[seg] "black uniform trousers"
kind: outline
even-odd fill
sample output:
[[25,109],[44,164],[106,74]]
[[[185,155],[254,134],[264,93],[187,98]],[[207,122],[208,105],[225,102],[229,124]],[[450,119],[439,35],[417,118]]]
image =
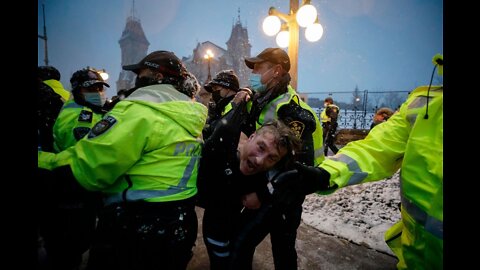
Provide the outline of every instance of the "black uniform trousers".
[[39,256],[38,267],[42,269],[57,269],[62,270],[77,269],[82,264],[82,255],[90,248],[94,235],[96,221],[100,198],[99,193],[88,192],[81,188],[74,178],[69,167],[64,166],[51,171],[40,169],[37,170],[37,180],[35,188],[38,192],[37,204],[35,205],[38,209],[39,234],[43,240],[43,250],[39,249]]
[[335,123],[327,122],[323,122],[322,125],[323,129],[324,147],[324,155],[327,156],[328,152],[328,148],[330,148],[333,152],[335,155],[339,150],[335,144],[335,135],[338,123],[334,122]]
[[206,246],[210,262],[210,270],[224,270],[228,269],[231,255],[232,241],[234,230],[239,218],[241,209],[237,208],[214,207],[210,208],[207,207],[204,212],[202,227],[203,239]]
[[281,210],[270,204],[263,204],[261,208],[257,210],[246,210],[242,213],[237,232],[233,242],[230,269],[247,270],[252,269],[253,256],[257,245],[270,233],[275,270],[290,270],[297,269],[297,255],[295,247],[297,229],[301,223],[302,205],[301,203],[286,209]]
[[89,248],[94,234],[96,218],[96,213],[93,207],[82,205],[81,206],[62,204],[48,209],[46,213],[42,213],[42,219],[40,229],[40,233],[43,238],[46,255],[46,261],[41,264],[46,264],[45,268],[63,270],[76,269],[82,264],[82,256]]
[[186,269],[188,263],[193,255],[192,250],[197,234],[197,219],[194,199],[166,202],[128,202],[105,207],[99,217],[94,243],[90,251],[90,258],[87,269],[114,269],[118,270],[157,269],[166,269],[171,270]]

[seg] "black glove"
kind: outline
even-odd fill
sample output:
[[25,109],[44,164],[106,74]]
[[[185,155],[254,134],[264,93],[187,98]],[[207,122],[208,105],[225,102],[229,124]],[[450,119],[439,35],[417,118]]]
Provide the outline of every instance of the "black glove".
[[305,196],[301,191],[299,182],[300,177],[298,170],[294,169],[295,170],[286,171],[282,173],[277,177],[271,181],[271,187],[269,187],[270,192],[272,195],[272,202],[273,206],[282,209],[288,209],[296,205],[302,204]]
[[273,188],[272,195],[272,200],[273,204],[285,208],[287,208],[297,204],[301,204],[303,202],[305,195],[321,190],[327,190],[329,187],[330,174],[321,168],[317,167],[308,166],[295,162],[294,165],[296,169],[284,172],[280,174],[275,178],[271,182]]
[[298,162],[295,162],[294,165],[301,175],[300,179],[301,183],[301,190],[305,195],[313,193],[317,191],[323,190],[327,190],[329,187],[330,174],[325,170],[319,167],[310,166],[304,165]]

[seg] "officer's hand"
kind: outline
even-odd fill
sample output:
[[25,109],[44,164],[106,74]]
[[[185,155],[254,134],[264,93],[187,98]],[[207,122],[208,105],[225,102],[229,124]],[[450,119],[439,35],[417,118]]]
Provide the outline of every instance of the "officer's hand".
[[252,209],[256,209],[260,208],[261,204],[261,202],[258,197],[256,192],[252,192],[252,193],[247,194],[242,197],[242,203],[245,208]]
[[289,189],[287,188],[292,187],[298,184],[297,178],[299,177],[299,173],[297,169],[292,170],[286,171],[281,173],[271,181],[273,188],[273,193],[274,195],[275,191],[280,191],[284,189]]
[[322,168],[313,166],[309,166],[302,164],[298,162],[294,162],[294,167],[298,170],[302,177],[301,178],[302,181],[301,186],[302,191],[305,195],[310,194],[317,191],[326,190],[330,188],[330,174]]
[[283,207],[289,207],[303,202],[304,196],[317,191],[329,190],[330,174],[322,168],[304,165],[295,161],[294,166],[296,169],[284,172],[277,176],[272,182],[273,191],[272,196],[273,203]]
[[281,174],[271,181],[272,187],[271,191],[272,193],[272,204],[276,207],[278,207],[282,209],[286,209],[303,202],[304,195],[301,189],[301,185],[302,181],[299,171],[295,169],[281,173]]
[[237,104],[238,104],[244,101],[246,102],[249,101],[252,95],[252,91],[248,88],[240,88],[236,95],[235,96],[233,100],[234,103]]
[[242,91],[247,93],[250,98],[253,94],[252,90],[246,87],[242,87],[244,88],[240,88],[239,91],[240,92]]

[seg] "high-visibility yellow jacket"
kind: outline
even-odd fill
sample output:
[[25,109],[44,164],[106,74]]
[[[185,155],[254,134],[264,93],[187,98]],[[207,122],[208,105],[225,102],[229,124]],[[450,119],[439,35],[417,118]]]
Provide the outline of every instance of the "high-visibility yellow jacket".
[[428,110],[428,119],[424,119],[427,109],[427,94],[428,86],[422,86],[412,91],[407,100],[393,116],[386,122],[371,130],[365,139],[349,143],[332,158],[327,158],[320,166],[331,174],[330,185],[336,184],[340,187],[383,179],[391,175],[401,168],[401,211],[402,221],[391,228],[386,234],[386,241],[399,259],[398,269],[443,269],[443,86],[432,86],[429,93]]
[[93,112],[89,107],[77,104],[74,100],[69,100],[64,105],[57,118],[53,127],[54,147],[57,152],[60,152],[75,144],[79,140],[85,136],[89,132],[93,125],[102,119],[103,114]]
[[315,119],[315,130],[313,134],[314,150],[314,165],[316,166],[322,162],[325,158],[323,148],[323,132],[318,118],[316,114],[313,110],[307,103],[303,102],[292,87],[288,84],[288,91],[284,94],[280,95],[268,103],[263,109],[256,124],[256,129],[259,129],[262,124],[264,123],[278,118],[277,114],[280,108],[285,105],[290,103],[292,100],[303,108],[311,112]]
[[57,94],[61,96],[62,100],[65,102],[69,100],[70,98],[70,92],[64,89],[64,88],[60,81],[55,80],[53,79],[49,79],[51,80],[46,80],[42,82],[44,83],[51,87]]
[[328,116],[326,112],[327,112],[328,107],[333,107],[337,109],[337,113],[339,111],[339,107],[337,105],[333,104],[328,104],[327,107],[324,108],[320,114],[320,119],[322,123],[329,122],[331,122],[331,117]]
[[179,92],[171,85],[162,84],[139,88],[127,98],[120,102],[95,125],[86,137],[73,146],[58,154],[38,152],[38,167],[49,169],[69,164],[77,181],[85,188],[92,191],[101,191],[107,195],[106,204],[122,201],[122,192],[128,188],[130,180],[132,185],[125,194],[128,201],[141,200],[156,202],[181,200],[194,196],[197,192],[196,181],[201,148],[200,135],[207,116],[207,108]]
[[[231,102],[227,104],[224,108],[221,115],[222,117],[224,116],[233,109],[232,104],[232,102]],[[249,113],[250,111],[252,106],[252,102],[253,101],[249,100],[246,105],[246,108]]]

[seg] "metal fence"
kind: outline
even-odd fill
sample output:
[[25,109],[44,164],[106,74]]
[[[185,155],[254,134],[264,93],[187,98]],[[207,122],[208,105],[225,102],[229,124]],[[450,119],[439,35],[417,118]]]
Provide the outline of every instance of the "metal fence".
[[393,110],[397,110],[406,99],[410,91],[371,91],[365,90],[361,91],[357,91],[332,92],[301,93],[302,96],[306,97],[307,102],[316,112],[318,117],[324,108],[323,105],[325,97],[332,97],[336,105],[340,107],[340,114],[338,120],[338,129],[369,129],[376,111],[380,108],[387,107]]
[[[374,111],[368,112],[361,110],[344,110],[340,109],[340,114],[337,121],[338,125],[338,129],[369,129],[373,120]],[[318,117],[323,110],[323,108],[313,108],[316,113]]]

